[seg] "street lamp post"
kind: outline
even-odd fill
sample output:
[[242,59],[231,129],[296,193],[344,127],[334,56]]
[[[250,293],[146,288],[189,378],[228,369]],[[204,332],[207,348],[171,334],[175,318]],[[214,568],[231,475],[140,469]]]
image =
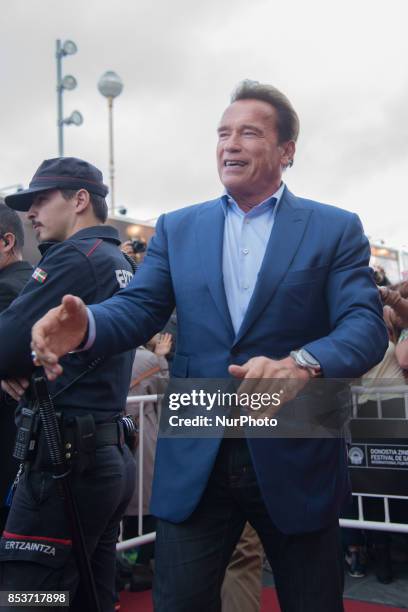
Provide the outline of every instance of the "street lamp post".
[[110,211],[113,216],[115,208],[114,177],[114,149],[113,126],[113,99],[121,93],[123,89],[123,83],[120,77],[113,71],[106,71],[101,77],[98,82],[98,88],[101,94],[107,98],[108,102],[109,126],[109,161],[110,183]]
[[58,140],[58,149],[59,157],[64,156],[64,148],[63,131],[64,125],[71,125],[71,124],[79,126],[83,123],[83,117],[79,111],[73,111],[69,117],[64,119],[63,116],[63,90],[73,90],[77,85],[76,79],[71,75],[62,76],[62,58],[67,55],[71,55],[77,52],[76,44],[73,41],[67,40],[61,45],[61,40],[56,40],[56,47],[57,79],[57,118]]

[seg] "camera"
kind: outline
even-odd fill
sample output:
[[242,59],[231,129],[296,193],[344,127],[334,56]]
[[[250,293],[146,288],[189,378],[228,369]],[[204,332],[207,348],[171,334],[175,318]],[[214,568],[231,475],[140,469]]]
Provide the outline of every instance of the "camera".
[[134,254],[144,253],[146,250],[146,243],[143,241],[139,239],[134,239],[130,241],[130,243]]
[[388,286],[392,283],[389,280],[383,267],[378,265],[374,265],[372,269],[373,269],[374,273],[374,279],[377,286]]

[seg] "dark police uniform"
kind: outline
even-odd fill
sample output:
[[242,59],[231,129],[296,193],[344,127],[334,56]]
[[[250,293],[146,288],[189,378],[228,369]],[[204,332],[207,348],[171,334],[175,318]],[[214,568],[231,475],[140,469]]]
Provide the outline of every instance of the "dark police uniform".
[[[132,455],[123,441],[122,431],[117,419],[124,411],[131,372],[133,353],[129,352],[110,357],[69,386],[72,381],[88,368],[86,353],[68,354],[62,361],[64,371],[61,377],[49,385],[50,393],[54,398],[55,409],[60,416],[62,436],[72,469],[72,488],[78,507],[103,612],[113,610],[115,597],[114,588],[115,547],[120,519],[130,499],[134,484],[135,467]],[[64,242],[41,246],[43,256],[26,287],[10,308],[0,316],[0,378],[31,375],[33,368],[30,356],[30,338],[32,325],[51,308],[59,304],[64,294],[71,293],[81,297],[87,303],[101,302],[126,285],[133,275],[132,267],[118,248],[120,241],[114,227],[98,226],[80,230]],[[48,451],[40,428],[36,453],[19,478],[5,530],[0,542],[0,589],[32,589],[69,590],[72,597],[78,586],[79,578],[72,552],[72,539],[63,501],[52,476]],[[94,448],[89,443],[89,431],[93,431]]]

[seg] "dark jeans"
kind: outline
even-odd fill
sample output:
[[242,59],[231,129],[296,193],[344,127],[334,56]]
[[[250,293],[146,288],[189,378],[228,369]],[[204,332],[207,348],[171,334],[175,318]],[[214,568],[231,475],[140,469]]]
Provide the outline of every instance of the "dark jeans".
[[[72,549],[70,528],[67,519],[63,499],[50,472],[31,470],[24,473],[17,487],[3,537],[0,543],[0,590],[66,590],[70,591],[71,610],[83,611],[88,607],[76,596],[80,580]],[[97,449],[95,465],[80,474],[73,472],[72,481],[73,496],[76,500],[101,606],[102,612],[113,612],[116,598],[114,581],[115,573],[116,545],[120,521],[133,492],[135,473],[135,464],[132,454],[126,446],[121,449],[117,446],[105,446]]]
[[273,570],[279,600],[282,612],[343,612],[343,566],[338,523],[317,532],[294,535],[284,535],[274,526],[267,512],[257,482],[246,441],[231,439],[223,442],[202,500],[193,514],[185,521],[177,525],[160,519],[157,526],[154,590],[155,612],[217,612],[221,610],[220,590],[227,565],[247,519],[257,531]]

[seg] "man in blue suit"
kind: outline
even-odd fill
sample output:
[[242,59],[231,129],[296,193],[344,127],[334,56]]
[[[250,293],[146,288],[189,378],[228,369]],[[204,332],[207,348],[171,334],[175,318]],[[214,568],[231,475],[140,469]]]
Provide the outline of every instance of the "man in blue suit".
[[[356,214],[294,196],[282,182],[282,172],[293,164],[299,124],[297,115],[286,96],[271,86],[245,81],[237,89],[219,124],[217,155],[219,176],[227,192],[220,198],[161,216],[142,267],[128,288],[106,302],[88,308],[76,297],[66,296],[61,306],[49,312],[33,329],[33,350],[51,380],[61,373],[58,357],[80,346],[97,355],[123,351],[139,345],[162,328],[176,305],[178,318],[177,350],[171,373],[178,378],[223,378],[231,376],[249,380],[294,379],[299,390],[311,377],[344,378],[360,376],[383,358],[388,342],[379,297],[368,267],[369,245]],[[337,612],[342,610],[343,569],[338,536],[338,517],[342,503],[349,492],[344,441],[340,439],[250,439],[159,439],[151,510],[158,518],[156,558],[155,611],[160,612],[219,611],[219,591],[228,561],[247,519],[259,533],[273,570],[282,612]]]

